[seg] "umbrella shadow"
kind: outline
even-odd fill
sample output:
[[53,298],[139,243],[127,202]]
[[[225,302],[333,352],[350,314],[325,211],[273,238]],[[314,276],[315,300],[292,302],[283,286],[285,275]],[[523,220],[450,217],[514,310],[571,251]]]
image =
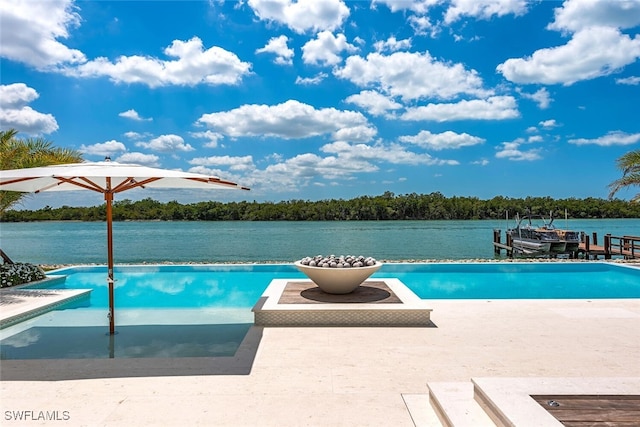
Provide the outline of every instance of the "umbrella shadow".
[[18,304],[23,302],[27,299],[43,297],[56,296],[60,294],[52,290],[40,289],[30,289],[26,290],[16,289],[2,289],[0,292],[0,306],[7,306],[13,304]]
[[[98,334],[104,345],[100,353],[80,355],[76,353],[75,358],[21,359],[10,359],[9,350],[3,345],[0,377],[1,381],[50,381],[84,379],[166,376],[216,375],[249,375],[263,334],[263,327],[246,324],[244,325],[216,325],[222,338],[211,337],[210,346],[217,346],[221,356],[183,357],[171,357],[171,353],[180,354],[165,345],[152,328],[147,330],[149,337],[137,347],[129,345],[127,341],[130,334],[126,327],[119,327],[117,335]],[[230,351],[228,339],[223,336],[230,333],[237,333],[239,328],[247,328],[246,333],[239,345],[235,346],[235,351]],[[68,346],[87,331],[77,330],[71,333],[76,335],[75,339],[64,338],[57,344],[60,348]],[[157,357],[147,357],[144,353],[132,356],[132,352],[144,346],[153,348],[150,353]],[[125,347],[129,353],[119,357]],[[181,333],[178,329],[174,328],[170,333]],[[47,346],[50,353],[52,349],[50,343]],[[70,333],[70,327],[65,328]]]

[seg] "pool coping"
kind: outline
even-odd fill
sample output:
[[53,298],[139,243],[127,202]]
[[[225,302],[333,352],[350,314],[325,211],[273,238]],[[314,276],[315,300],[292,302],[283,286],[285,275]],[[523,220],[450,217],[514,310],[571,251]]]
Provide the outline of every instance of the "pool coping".
[[52,310],[65,304],[88,297],[92,291],[91,289],[30,289],[26,287],[10,288],[0,290],[0,305],[3,309],[0,313],[0,329],[4,329]]

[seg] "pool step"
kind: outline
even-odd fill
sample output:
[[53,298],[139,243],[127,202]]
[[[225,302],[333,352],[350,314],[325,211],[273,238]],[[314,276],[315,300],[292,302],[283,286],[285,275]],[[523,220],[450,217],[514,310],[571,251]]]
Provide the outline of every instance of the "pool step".
[[442,424],[434,408],[429,403],[429,394],[408,394],[403,393],[402,396],[404,402],[413,422],[415,427],[440,427]]
[[429,389],[429,401],[443,426],[450,427],[495,427],[496,425],[474,398],[474,384],[471,382],[433,382],[427,384]]
[[[468,427],[496,426],[541,427],[562,427],[563,423],[534,396],[552,400],[554,395],[559,399],[566,396],[601,397],[606,396],[616,401],[633,401],[640,396],[640,377],[596,377],[592,378],[562,377],[549,378],[545,377],[489,377],[485,378],[472,378],[470,382],[428,382],[429,401],[443,426]],[[595,424],[622,417],[638,425],[637,411],[630,412],[620,409],[613,411],[611,406],[603,406],[586,412],[581,408],[583,420]],[[556,411],[556,415],[567,416],[576,416],[569,411],[576,408],[568,406]],[[437,424],[428,422],[419,423],[414,421],[417,427]],[[419,414],[412,406],[407,405],[409,412]]]

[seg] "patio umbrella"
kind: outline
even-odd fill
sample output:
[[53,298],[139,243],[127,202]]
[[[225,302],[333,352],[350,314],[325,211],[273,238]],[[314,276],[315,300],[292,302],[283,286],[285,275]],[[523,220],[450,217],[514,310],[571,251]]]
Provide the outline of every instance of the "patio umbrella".
[[112,228],[112,205],[114,194],[138,188],[165,188],[202,189],[225,188],[250,190],[235,183],[217,177],[179,171],[147,167],[141,165],[112,162],[108,158],[102,162],[89,162],[10,170],[0,170],[0,190],[35,193],[55,191],[67,191],[88,190],[104,194],[106,203],[107,241],[108,258],[109,326],[111,335],[115,334],[113,255]]

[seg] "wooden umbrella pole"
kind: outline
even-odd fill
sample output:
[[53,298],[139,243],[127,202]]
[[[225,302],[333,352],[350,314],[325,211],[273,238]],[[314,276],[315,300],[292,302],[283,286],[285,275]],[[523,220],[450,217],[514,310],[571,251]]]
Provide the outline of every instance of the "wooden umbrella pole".
[[107,234],[108,258],[108,276],[109,308],[109,331],[110,335],[115,335],[114,292],[114,275],[113,271],[114,267],[113,254],[112,218],[112,210],[113,194],[111,191],[111,179],[108,177],[106,181],[106,190],[105,194],[106,208]]

